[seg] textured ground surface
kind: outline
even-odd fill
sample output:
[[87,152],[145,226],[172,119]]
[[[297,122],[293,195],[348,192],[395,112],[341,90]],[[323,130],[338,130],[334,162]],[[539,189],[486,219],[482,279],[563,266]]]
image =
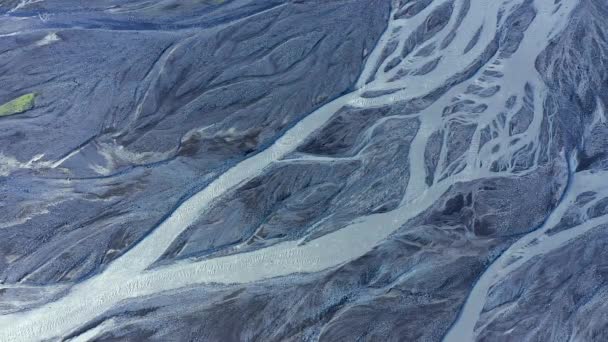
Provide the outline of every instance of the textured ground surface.
[[0,0],[0,341],[608,341],[608,38],[608,4],[603,0],[160,0],[146,1]]

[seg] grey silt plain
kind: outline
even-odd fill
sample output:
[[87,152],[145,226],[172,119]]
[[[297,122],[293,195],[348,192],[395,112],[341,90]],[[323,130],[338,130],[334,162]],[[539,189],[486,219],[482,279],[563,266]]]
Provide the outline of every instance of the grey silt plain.
[[608,206],[607,106],[608,102],[608,5],[602,0],[343,0],[112,1],[57,1],[5,1],[0,4],[0,106],[25,94],[36,94],[32,107],[0,119],[0,341],[525,341],[602,341],[607,339],[605,249]]

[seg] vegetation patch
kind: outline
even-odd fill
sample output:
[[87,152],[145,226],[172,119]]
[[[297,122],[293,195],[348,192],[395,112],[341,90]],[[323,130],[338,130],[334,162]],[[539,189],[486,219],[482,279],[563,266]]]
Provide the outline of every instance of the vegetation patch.
[[34,107],[34,102],[36,97],[36,93],[29,93],[16,98],[0,106],[0,117],[5,116],[22,113],[31,109]]

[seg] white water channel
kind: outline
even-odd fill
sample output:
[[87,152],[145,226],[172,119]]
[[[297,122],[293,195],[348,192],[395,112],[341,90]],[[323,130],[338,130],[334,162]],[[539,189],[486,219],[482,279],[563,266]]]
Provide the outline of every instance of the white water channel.
[[[313,112],[287,132],[270,147],[256,155],[236,165],[181,205],[159,227],[100,274],[74,286],[66,296],[39,308],[0,317],[0,341],[29,341],[64,336],[124,300],[201,283],[245,283],[300,272],[315,272],[335,266],[363,255],[410,219],[436,202],[449,187],[458,182],[481,178],[503,176],[509,174],[491,173],[474,161],[478,151],[472,143],[465,172],[447,176],[444,180],[429,187],[424,184],[424,148],[431,133],[444,127],[441,111],[453,97],[458,96],[464,91],[466,84],[456,86],[420,114],[421,127],[410,148],[410,181],[406,195],[399,209],[387,213],[370,215],[360,218],[345,228],[302,245],[297,242],[286,242],[251,252],[195,262],[186,260],[152,270],[145,270],[158,259],[179,234],[202,215],[210,203],[229,190],[262,173],[264,169],[292,151],[310,135],[324,125],[341,108],[348,105],[361,107],[385,105],[418,97],[441,85],[462,66],[474,60],[496,33],[496,19],[500,10],[508,10],[522,1],[501,1],[475,0],[452,45],[442,52],[442,62],[435,71],[426,76],[405,78],[397,82],[390,83],[388,75],[380,71],[374,81],[365,85],[364,80],[372,73],[381,51],[391,38],[405,39],[408,32],[423,22],[426,16],[444,1],[437,1],[415,17],[405,20],[390,19],[387,30],[367,61],[356,91],[336,99]],[[550,11],[535,20],[525,37],[519,52],[512,57],[514,63],[525,63],[527,70],[533,70],[533,60],[525,59],[535,57],[542,49],[547,37],[568,19],[561,16],[552,15]],[[505,92],[521,94],[527,75],[519,75],[510,77],[506,76],[503,86]],[[478,46],[464,56],[460,51],[481,24],[485,27]],[[392,89],[396,86],[401,89],[398,93],[371,99],[359,97],[366,90]],[[457,334],[468,331],[468,327],[458,322],[451,331]],[[545,0],[536,0],[540,13],[553,3]],[[437,56],[432,55],[408,62],[421,65]],[[561,11],[565,13],[574,6],[575,1],[563,2]],[[449,26],[432,39],[439,41],[454,22],[452,17]],[[453,18],[465,1],[456,1]],[[538,136],[538,128],[533,125],[530,140]],[[498,108],[501,104],[496,100],[488,106]],[[423,80],[428,87],[419,86]],[[393,31],[401,25],[400,32]]]
[[572,176],[570,189],[560,204],[553,212],[542,227],[524,236],[506,250],[484,273],[480,278],[469,295],[458,320],[446,336],[443,342],[475,341],[475,328],[487,299],[488,292],[493,285],[534,257],[548,253],[561,247],[570,241],[588,232],[592,229],[602,225],[608,224],[608,216],[602,216],[587,220],[579,225],[549,236],[546,232],[558,224],[568,208],[573,205],[578,195],[587,191],[598,192],[597,198],[603,198],[608,196],[608,186],[606,182],[608,172],[587,172],[577,173]]

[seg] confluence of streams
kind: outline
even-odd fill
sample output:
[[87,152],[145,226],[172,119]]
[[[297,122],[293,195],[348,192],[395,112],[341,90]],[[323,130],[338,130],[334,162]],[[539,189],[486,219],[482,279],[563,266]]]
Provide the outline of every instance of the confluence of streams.
[[[74,286],[64,297],[39,308],[0,317],[0,341],[28,341],[63,336],[124,300],[201,283],[245,283],[300,272],[316,272],[348,261],[364,254],[413,217],[431,206],[453,183],[483,178],[513,175],[509,172],[491,172],[479,162],[479,124],[468,152],[464,170],[430,186],[425,185],[424,148],[431,133],[445,125],[440,111],[454,97],[464,93],[467,81],[453,86],[419,115],[420,128],[410,147],[410,180],[401,206],[394,211],[361,217],[345,228],[300,246],[297,241],[286,242],[252,252],[193,262],[183,261],[152,270],[146,269],[158,259],[175,238],[199,217],[212,201],[236,186],[262,173],[265,168],[295,149],[301,142],[331,119],[332,115],[344,106],[377,107],[421,97],[440,87],[463,66],[471,65],[497,33],[499,11],[507,12],[522,1],[502,1],[472,0],[469,10],[449,47],[441,52],[441,62],[433,72],[423,76],[412,75],[396,81],[391,79],[392,74],[376,66],[387,43],[398,39],[400,47],[411,31],[424,23],[428,15],[445,1],[437,1],[410,19],[395,19],[391,12],[387,28],[367,60],[355,90],[328,103],[307,116],[264,151],[239,163],[181,205],[146,238],[108,266],[102,273]],[[533,60],[542,50],[549,37],[559,32],[576,4],[575,0],[563,1],[557,12],[552,1],[536,0],[537,16],[529,29],[534,35],[526,34],[517,53],[505,60],[492,59],[487,64],[495,68],[511,64],[528,67],[528,72],[509,73],[501,82],[504,93],[522,93],[526,83],[533,84],[538,97],[543,95],[543,86],[534,69]],[[473,327],[461,319],[454,326],[445,341],[458,341],[451,336],[472,336]],[[543,106],[535,106],[534,123],[526,134],[528,141],[537,140]],[[484,27],[478,44],[466,53],[461,53],[480,25]],[[399,89],[394,93],[373,98],[360,97],[365,91]],[[502,105],[500,97],[488,102],[488,113],[497,113],[497,108]],[[435,57],[431,56],[410,62],[415,65],[423,65]],[[447,35],[445,28],[431,39],[438,42]],[[455,1],[454,13],[458,13],[466,1]],[[457,16],[453,14],[447,27],[457,25]],[[495,118],[479,117],[484,122]],[[485,65],[473,77],[479,76]],[[374,76],[374,80],[368,83],[369,76]],[[479,305],[472,305],[475,313]]]

